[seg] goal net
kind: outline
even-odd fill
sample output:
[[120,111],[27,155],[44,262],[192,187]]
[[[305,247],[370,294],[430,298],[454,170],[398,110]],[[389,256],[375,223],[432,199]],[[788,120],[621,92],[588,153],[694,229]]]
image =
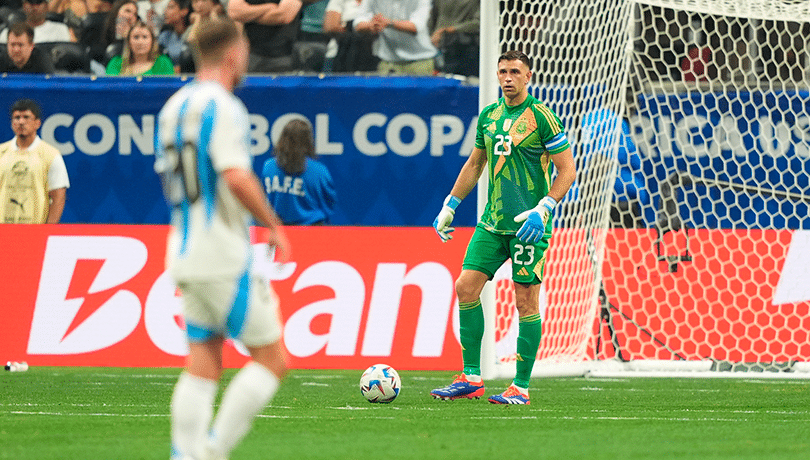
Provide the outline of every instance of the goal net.
[[[806,362],[810,360],[810,261],[810,208],[810,3],[786,0],[723,1],[719,0],[512,0],[498,2],[497,52],[519,48],[534,58],[533,92],[559,114],[573,147],[578,173],[576,182],[556,212],[541,304],[544,313],[543,334],[534,375],[610,375],[634,370],[635,375],[650,375],[743,376],[754,370],[767,377],[810,377]],[[495,333],[488,334],[485,375],[511,377],[514,371],[517,314],[508,265],[497,274],[484,304]],[[499,84],[482,69],[482,94]],[[482,9],[482,44],[487,38]]]

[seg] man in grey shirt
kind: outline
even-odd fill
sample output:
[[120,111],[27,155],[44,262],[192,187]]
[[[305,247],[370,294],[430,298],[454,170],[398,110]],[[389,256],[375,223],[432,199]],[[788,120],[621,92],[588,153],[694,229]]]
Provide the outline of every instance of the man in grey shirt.
[[433,59],[438,51],[431,42],[428,22],[431,11],[431,0],[366,0],[361,3],[354,25],[357,32],[376,35],[377,39],[373,46],[373,52],[381,61],[378,66],[378,71],[383,74],[433,75]]

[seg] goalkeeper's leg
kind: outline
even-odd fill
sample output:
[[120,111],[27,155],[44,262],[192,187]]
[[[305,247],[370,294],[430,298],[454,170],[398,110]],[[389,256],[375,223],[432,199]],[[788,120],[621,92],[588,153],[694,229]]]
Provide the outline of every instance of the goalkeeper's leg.
[[[512,384],[504,393],[490,397],[488,401],[498,404],[529,404],[529,394],[528,389],[532,371],[540,343],[542,328],[541,317],[539,309],[539,294],[545,266],[545,253],[548,247],[548,239],[544,239],[534,244],[528,244],[513,240],[511,246],[516,249],[513,255],[512,275],[515,287],[515,298],[519,316],[519,323],[516,354],[516,374]],[[527,259],[526,254],[532,255]]]
[[516,367],[516,374],[512,384],[504,393],[489,397],[489,402],[497,404],[530,404],[528,388],[531,375],[541,337],[541,316],[539,312],[539,284],[531,285],[523,285],[515,282],[515,292],[519,315],[519,328],[517,342]]
[[464,270],[456,282],[456,289],[459,302],[459,313],[460,333],[463,361],[463,373],[456,378],[450,385],[432,391],[431,395],[438,399],[479,398],[484,394],[484,387],[480,371],[481,346],[484,330],[484,316],[480,298],[480,294],[488,278],[487,274],[474,270]]

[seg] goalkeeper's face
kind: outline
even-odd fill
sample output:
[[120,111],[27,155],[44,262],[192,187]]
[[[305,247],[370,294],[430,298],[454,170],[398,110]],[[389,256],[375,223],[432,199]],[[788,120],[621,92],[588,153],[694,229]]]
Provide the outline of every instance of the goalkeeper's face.
[[498,63],[498,77],[499,83],[505,97],[509,99],[514,99],[527,91],[527,85],[531,77],[531,72],[526,64],[520,60],[503,60]]

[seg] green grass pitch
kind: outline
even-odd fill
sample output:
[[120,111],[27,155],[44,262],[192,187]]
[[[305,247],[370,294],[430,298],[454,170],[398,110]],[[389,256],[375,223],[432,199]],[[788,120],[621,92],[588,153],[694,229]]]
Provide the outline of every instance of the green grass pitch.
[[[255,422],[253,430],[233,454],[232,460],[265,459],[355,459],[365,458],[430,459],[810,459],[810,383],[802,381],[699,379],[645,379],[609,380],[576,378],[532,380],[531,406],[495,406],[482,400],[436,401],[429,396],[430,389],[449,383],[450,372],[400,371],[404,386],[397,400],[387,406],[367,403],[358,392],[359,371],[292,370],[276,397]],[[179,369],[62,368],[32,368],[27,373],[0,373],[0,459],[36,459],[169,459],[169,400]],[[488,394],[502,391],[508,381],[488,381]],[[225,381],[233,377],[233,371],[227,371]]]

